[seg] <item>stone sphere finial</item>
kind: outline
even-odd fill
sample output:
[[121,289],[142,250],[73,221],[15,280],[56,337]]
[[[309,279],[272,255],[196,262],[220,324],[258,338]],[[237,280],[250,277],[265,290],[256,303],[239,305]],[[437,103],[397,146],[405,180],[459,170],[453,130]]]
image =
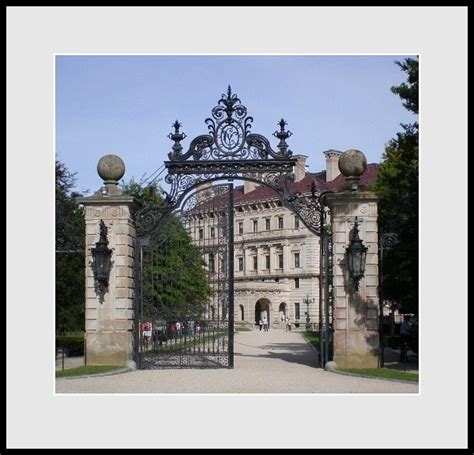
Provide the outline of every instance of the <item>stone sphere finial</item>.
[[125,172],[125,165],[122,159],[116,155],[110,154],[102,157],[99,161],[97,165],[97,171],[99,175],[104,181],[105,184],[113,185],[117,185],[119,180],[122,178]]
[[347,185],[351,190],[357,190],[359,185],[360,176],[364,173],[367,168],[367,161],[365,155],[361,151],[354,149],[349,149],[344,152],[339,158],[338,165],[340,172],[346,177]]

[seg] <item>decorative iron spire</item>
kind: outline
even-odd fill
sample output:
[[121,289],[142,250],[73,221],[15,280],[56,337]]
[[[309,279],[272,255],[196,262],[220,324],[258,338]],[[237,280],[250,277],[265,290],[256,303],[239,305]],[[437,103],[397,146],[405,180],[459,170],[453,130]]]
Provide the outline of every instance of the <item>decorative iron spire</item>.
[[286,143],[286,139],[290,137],[292,135],[291,131],[285,131],[285,125],[287,125],[287,123],[283,118],[276,124],[280,126],[280,131],[276,131],[272,134],[279,139],[280,139],[280,143],[276,146],[281,152],[284,155],[286,155],[288,150],[288,144]]
[[184,133],[180,133],[179,130],[182,125],[182,124],[177,121],[179,120],[177,120],[173,123],[172,127],[175,129],[174,133],[169,133],[168,138],[173,141],[174,141],[174,144],[172,148],[173,152],[170,155],[170,159],[180,156],[183,149],[182,145],[180,143],[185,137],[186,139],[186,134]]
[[219,104],[221,103],[225,105],[225,111],[227,115],[227,120],[226,118],[227,123],[231,123],[232,121],[232,117],[235,110],[234,106],[238,101],[240,104],[241,100],[238,98],[237,94],[232,94],[232,90],[230,85],[228,85],[227,94],[222,94],[221,98],[218,103]]

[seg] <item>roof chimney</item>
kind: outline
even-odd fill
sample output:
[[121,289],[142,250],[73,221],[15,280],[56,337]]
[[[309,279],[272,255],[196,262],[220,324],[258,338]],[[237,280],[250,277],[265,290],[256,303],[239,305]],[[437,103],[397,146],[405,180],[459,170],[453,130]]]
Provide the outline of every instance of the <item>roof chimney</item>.
[[294,155],[293,157],[297,159],[297,161],[293,169],[293,170],[295,177],[295,182],[298,182],[302,180],[306,175],[306,160],[308,157],[304,155]]
[[343,152],[331,149],[323,152],[325,156],[326,160],[326,181],[328,182],[334,180],[340,173],[338,165],[339,158]]
[[196,191],[197,201],[198,204],[208,200],[209,198],[213,196],[212,183],[210,182],[206,182],[201,185],[199,185]]
[[256,182],[245,180],[244,183],[244,194],[246,194],[254,190],[258,187],[258,184]]

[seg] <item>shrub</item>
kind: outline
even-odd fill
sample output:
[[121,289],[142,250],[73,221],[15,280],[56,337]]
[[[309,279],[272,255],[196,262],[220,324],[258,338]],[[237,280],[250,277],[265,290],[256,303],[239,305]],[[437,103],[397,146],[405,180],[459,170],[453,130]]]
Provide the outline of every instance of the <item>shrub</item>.
[[56,336],[56,351],[61,348],[65,350],[66,356],[84,356],[84,338],[81,334],[81,336]]

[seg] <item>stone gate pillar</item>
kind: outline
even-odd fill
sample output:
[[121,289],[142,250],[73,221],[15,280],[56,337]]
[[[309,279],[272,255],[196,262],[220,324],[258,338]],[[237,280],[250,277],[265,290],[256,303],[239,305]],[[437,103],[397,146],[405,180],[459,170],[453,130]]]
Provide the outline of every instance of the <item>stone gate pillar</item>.
[[[118,182],[124,174],[125,168],[123,161],[116,155],[105,155],[98,163],[97,170],[105,185],[91,197],[78,198],[78,202],[85,206],[85,257],[86,279],[85,326],[85,365],[126,365],[133,357],[133,336],[134,324],[133,301],[134,285],[133,274],[135,229],[132,220],[132,216],[135,203],[134,197],[126,196],[118,186]],[[91,250],[99,239],[99,227],[102,219],[106,227],[108,246],[112,251],[108,286],[102,293],[98,288],[91,265],[93,260]]]
[[[365,156],[358,150],[348,150],[342,154],[339,160],[339,168],[346,177],[346,185],[341,192],[327,194],[323,202],[331,208],[331,223],[333,239],[333,304],[334,342],[334,360],[339,368],[374,368],[378,367],[379,345],[378,323],[379,319],[378,290],[378,247],[377,208],[378,198],[375,193],[364,189],[359,185],[359,177],[367,167]],[[356,218],[359,226],[359,235],[367,249],[365,275],[360,281],[357,291],[348,271],[346,249],[350,242]]]

